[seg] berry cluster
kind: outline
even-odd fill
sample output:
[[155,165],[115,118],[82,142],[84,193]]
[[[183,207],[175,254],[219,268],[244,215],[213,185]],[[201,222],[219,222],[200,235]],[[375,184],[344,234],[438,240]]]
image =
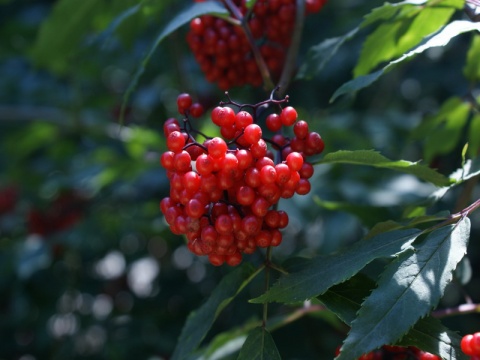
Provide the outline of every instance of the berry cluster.
[[[431,353],[423,351],[417,348],[412,346],[408,347],[404,347],[388,345],[384,345],[379,349],[363,355],[357,360],[381,360],[385,359],[396,360],[440,360],[440,357]],[[340,345],[336,352],[336,356],[338,356],[340,352]]]
[[[187,41],[208,81],[217,83],[220,88],[226,90],[232,87],[247,84],[259,87],[262,83],[262,78],[252,48],[252,42],[254,42],[272,77],[277,80],[282,70],[287,50],[290,44],[295,21],[296,5],[295,0],[258,0],[252,9],[248,10],[246,6],[246,0],[233,0],[228,2],[227,6],[230,10],[232,18],[243,25],[234,24],[223,19],[207,15],[193,19],[190,23],[190,30],[187,36]],[[327,0],[306,0],[306,13],[314,13],[319,11]],[[199,3],[205,0],[194,0]],[[246,31],[251,35],[249,40]]]
[[[286,212],[275,208],[280,198],[290,198],[296,193],[302,195],[307,194],[311,187],[309,179],[313,174],[313,166],[305,160],[306,156],[322,153],[324,146],[323,140],[317,133],[309,131],[302,121],[297,121],[297,113],[293,107],[281,107],[289,99],[277,100],[272,99],[253,105],[240,105],[228,98],[228,102],[222,103],[211,111],[211,121],[220,128],[221,137],[209,137],[194,129],[190,119],[196,116],[198,105],[192,103],[190,95],[182,94],[177,98],[178,111],[185,116],[182,123],[173,118],[167,120],[163,126],[168,150],[161,155],[160,164],[166,169],[170,185],[170,195],[161,201],[160,207],[173,234],[186,234],[190,251],[199,256],[207,255],[212,264],[218,266],[225,262],[233,267],[242,261],[242,254],[252,254],[256,249],[279,245],[282,241],[281,229],[287,226],[289,220]],[[291,140],[279,134],[268,140],[263,134],[261,128],[256,122],[257,110],[264,109],[270,105],[278,106],[279,114],[271,114],[279,119],[281,126],[294,126],[295,137]],[[303,151],[294,151],[291,143],[293,139],[302,144]],[[238,108],[237,112],[226,104]],[[201,143],[195,136],[204,138]],[[251,108],[253,115],[249,112],[244,108]],[[276,162],[272,148],[277,154]]]
[[462,339],[461,342],[461,348],[464,353],[469,356],[471,360],[480,360],[480,332],[475,332],[477,333],[465,335]]

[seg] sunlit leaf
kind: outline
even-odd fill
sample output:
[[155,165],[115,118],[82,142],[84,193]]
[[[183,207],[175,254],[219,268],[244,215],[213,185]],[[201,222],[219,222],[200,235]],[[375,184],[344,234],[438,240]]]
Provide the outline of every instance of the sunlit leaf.
[[370,150],[344,151],[343,150],[328,154],[315,164],[347,164],[362,165],[395,170],[414,175],[421,179],[432,183],[437,186],[445,186],[450,184],[450,180],[445,177],[436,171],[426,166],[416,163],[403,160],[393,161],[385,157],[376,151]]
[[358,91],[370,85],[387,72],[391,70],[404,61],[409,59],[415,55],[420,54],[429,49],[435,47],[442,47],[449,43],[453,38],[463,33],[476,30],[480,32],[480,24],[468,21],[458,20],[450,23],[437,33],[430,37],[422,44],[413,50],[405,54],[399,58],[391,62],[381,69],[373,73],[360,76],[344,84],[338,89],[334,93],[330,101],[332,102],[337,98],[342,95]]

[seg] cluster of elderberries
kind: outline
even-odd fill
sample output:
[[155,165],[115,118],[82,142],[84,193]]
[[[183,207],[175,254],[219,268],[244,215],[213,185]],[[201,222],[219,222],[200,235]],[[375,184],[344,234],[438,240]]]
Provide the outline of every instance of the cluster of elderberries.
[[[379,349],[363,355],[357,360],[381,360],[385,359],[394,360],[441,360],[441,358],[434,354],[421,350],[416,347],[411,346],[407,347],[396,346],[390,345],[384,345]],[[336,352],[336,356],[338,356],[340,352],[340,347],[338,347]]]
[[[254,105],[241,105],[229,99],[212,110],[210,120],[220,128],[221,137],[209,137],[194,128],[191,119],[198,116],[204,111],[199,104],[193,103],[190,94],[182,94],[177,97],[178,112],[184,116],[182,121],[172,118],[165,121],[164,130],[168,150],[161,155],[160,164],[166,169],[170,185],[170,196],[161,200],[160,207],[172,232],[186,235],[189,250],[199,256],[207,255],[212,264],[218,266],[224,263],[236,267],[242,260],[242,254],[252,254],[256,249],[279,245],[282,241],[281,229],[287,226],[289,220],[286,212],[275,208],[280,198],[291,198],[295,193],[303,195],[309,193],[311,186],[309,179],[314,173],[313,166],[306,161],[306,156],[320,154],[324,148],[324,142],[318,133],[310,131],[305,121],[297,121],[297,111],[291,106],[283,107],[289,98],[279,100],[270,99]],[[295,136],[291,139],[278,133],[269,139],[264,136],[261,127],[255,122],[258,109],[275,105],[279,112],[270,114],[266,121],[268,129],[276,131],[283,127],[293,126]],[[293,150],[296,146],[301,147],[301,151]],[[291,146],[294,139],[299,145]]]
[[471,360],[480,360],[480,332],[475,332],[477,333],[465,335],[462,339],[461,342],[461,348],[464,353],[469,356]]
[[[272,77],[277,80],[283,68],[287,50],[290,44],[295,22],[296,6],[296,0],[258,0],[250,11],[246,6],[246,0],[222,0],[227,6],[231,12],[230,16],[240,24],[234,24],[226,20],[207,15],[193,19],[190,23],[190,30],[187,36],[187,42],[208,81],[217,83],[221,89],[226,90],[234,86],[240,86],[247,84],[259,87],[262,83],[262,77],[252,50],[252,42],[254,42]],[[306,14],[318,12],[326,2],[326,0],[306,0]],[[201,3],[206,0],[194,0]]]

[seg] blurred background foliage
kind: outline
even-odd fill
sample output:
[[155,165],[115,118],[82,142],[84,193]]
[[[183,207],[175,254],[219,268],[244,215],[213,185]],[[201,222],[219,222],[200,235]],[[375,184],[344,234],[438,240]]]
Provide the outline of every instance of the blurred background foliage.
[[[164,120],[176,115],[176,95],[188,91],[208,109],[226,98],[216,86],[205,81],[184,40],[187,28],[182,26],[159,46],[128,103],[124,125],[118,121],[123,96],[134,74],[157,35],[174,15],[191,4],[189,0],[175,1],[91,0],[75,1],[29,0],[17,1],[0,1],[0,294],[0,359],[168,359],[188,313],[199,306],[229,269],[215,268],[189,253],[182,238],[170,233],[157,204],[168,192],[168,182],[158,160],[166,145],[161,133]],[[458,37],[445,48],[435,48],[396,69],[365,90],[329,103],[330,97],[339,86],[350,79],[368,29],[364,29],[337,52],[322,73],[311,79],[294,81],[287,92],[291,103],[325,140],[326,153],[339,150],[376,149],[389,158],[416,161],[424,158],[422,138],[411,135],[425,117],[435,114],[447,98],[468,96],[471,86],[461,74],[473,34]],[[278,262],[293,256],[332,252],[359,239],[369,228],[354,213],[394,219],[400,218],[405,207],[426,198],[436,189],[412,176],[372,168],[317,165],[311,196],[287,200],[279,205],[288,210],[291,220],[282,245],[273,252]],[[273,333],[281,354],[290,359],[330,359],[346,331],[336,319],[324,313],[303,318]],[[382,5],[383,1],[331,0],[321,12],[307,19],[299,60],[304,60],[308,49],[326,39],[343,35],[358,25],[371,8]],[[262,291],[261,283],[249,287],[220,317],[210,335],[261,317],[261,307],[245,302]],[[474,301],[480,302],[479,242],[480,218],[475,213],[468,259],[462,265],[465,288]],[[431,165],[447,175],[462,165],[461,151],[468,135],[465,131],[452,151],[431,158]],[[452,191],[427,212],[460,210],[465,186],[473,188],[472,198],[480,197],[479,187],[473,182]],[[480,330],[479,314],[444,319],[448,325],[464,334]],[[261,89],[233,88],[229,95],[240,103],[256,103],[268,97]],[[457,283],[451,286],[441,306],[446,307],[464,303],[464,289]],[[289,309],[272,306],[271,314],[283,314]],[[246,260],[261,263],[258,254]],[[201,125],[207,126],[207,115]]]

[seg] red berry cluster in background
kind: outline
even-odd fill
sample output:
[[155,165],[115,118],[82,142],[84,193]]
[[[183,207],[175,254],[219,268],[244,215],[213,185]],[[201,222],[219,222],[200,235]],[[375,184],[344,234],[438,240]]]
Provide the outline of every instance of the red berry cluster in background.
[[[289,220],[286,212],[274,208],[281,198],[290,198],[296,193],[302,195],[307,194],[311,187],[309,179],[313,174],[313,166],[305,160],[308,155],[320,154],[325,146],[322,139],[316,132],[310,132],[304,121],[297,121],[297,113],[293,107],[281,107],[289,99],[277,100],[272,99],[253,105],[241,105],[230,100],[221,104],[211,112],[211,121],[220,128],[221,137],[208,137],[192,127],[192,117],[198,116],[200,105],[192,103],[190,95],[182,93],[177,100],[178,110],[184,117],[182,123],[171,117],[164,123],[164,131],[168,150],[161,155],[160,163],[166,169],[170,185],[170,195],[161,201],[160,207],[173,234],[186,234],[190,251],[199,256],[207,255],[212,264],[218,266],[224,263],[234,266],[241,262],[243,254],[252,254],[256,249],[279,245],[282,241],[281,229],[287,226]],[[291,140],[278,133],[269,140],[265,137],[260,126],[256,123],[256,113],[259,107],[276,106],[279,113],[273,113],[268,116],[276,118],[274,127],[267,119],[267,128],[278,132],[283,126],[293,126],[295,135]],[[253,115],[245,110],[251,108]],[[236,107],[237,112],[231,107],[225,105]],[[293,146],[294,139],[298,144]],[[201,142],[196,137],[202,137]]]
[[[193,19],[190,23],[190,30],[187,36],[187,41],[208,81],[217,83],[221,89],[226,90],[234,86],[241,86],[247,84],[259,87],[262,83],[262,78],[251,45],[243,27],[213,16],[206,15]],[[295,21],[296,5],[295,0],[258,0],[250,12],[246,6],[246,0],[233,0],[228,2],[236,9],[231,10],[231,16],[240,22],[246,21],[247,28],[273,78],[277,80],[281,73],[285,59],[287,50],[290,44]],[[306,0],[306,14],[319,12],[327,0]]]
[[86,199],[78,193],[69,190],[62,193],[51,202],[48,207],[44,209],[32,208],[28,214],[27,224],[29,233],[38,235],[47,236],[59,231],[65,230],[69,228],[79,221],[80,221],[83,216],[85,211]]
[[[441,360],[440,357],[431,353],[423,351],[413,346],[405,347],[389,345],[384,345],[379,349],[363,355],[357,360],[381,360],[385,359],[394,360]],[[335,353],[337,357],[340,353],[340,345]]]
[[9,186],[0,190],[0,216],[6,214],[10,212],[14,209],[17,202],[18,197],[18,193],[16,188],[13,186]]
[[464,353],[469,356],[471,360],[480,360],[480,332],[475,332],[477,333],[465,335],[462,339],[461,342],[461,348]]

